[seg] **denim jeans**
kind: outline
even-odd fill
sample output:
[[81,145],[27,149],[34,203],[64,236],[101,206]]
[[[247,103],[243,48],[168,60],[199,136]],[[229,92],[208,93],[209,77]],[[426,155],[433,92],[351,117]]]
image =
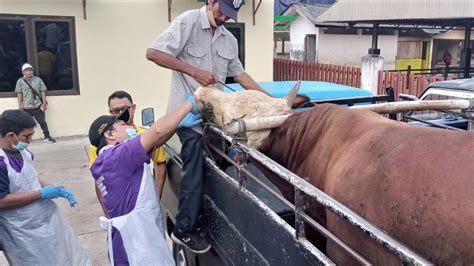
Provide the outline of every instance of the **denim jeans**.
[[179,196],[178,211],[176,217],[176,227],[182,231],[187,233],[191,233],[196,229],[197,221],[201,211],[201,205],[203,189],[203,150],[202,135],[189,128],[181,128],[176,131],[182,145],[181,152],[181,158],[183,162],[183,167],[181,173],[182,178],[180,187]]

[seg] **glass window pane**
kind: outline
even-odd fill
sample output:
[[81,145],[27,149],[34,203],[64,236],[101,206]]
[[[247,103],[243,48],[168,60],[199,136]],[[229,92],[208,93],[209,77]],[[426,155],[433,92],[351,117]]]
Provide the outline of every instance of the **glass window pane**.
[[21,72],[21,65],[27,61],[26,39],[24,21],[20,20],[0,19],[0,92],[13,92],[15,88],[16,82],[22,75]]
[[38,68],[36,75],[40,76],[49,90],[68,90],[73,88],[73,72],[71,55],[69,22],[59,21],[35,21],[36,44]]

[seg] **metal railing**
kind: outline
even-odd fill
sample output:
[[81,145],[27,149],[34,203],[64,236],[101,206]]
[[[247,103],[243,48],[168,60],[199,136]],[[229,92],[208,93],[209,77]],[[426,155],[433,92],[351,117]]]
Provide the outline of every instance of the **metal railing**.
[[[395,96],[396,94],[398,100],[398,94],[410,94],[419,97],[431,82],[463,78],[460,74],[464,73],[465,69],[463,68],[457,68],[427,69],[414,69],[410,68],[399,70],[380,70],[378,76],[378,93],[382,93],[385,88],[390,86],[394,88]],[[474,69],[471,69],[470,74],[472,76]]]
[[[244,159],[237,162],[232,159],[228,156],[220,149],[209,143],[205,143],[206,147],[212,150],[231,164],[236,167],[238,173],[239,189],[244,190],[246,185],[246,177],[252,178],[258,184],[295,212],[295,236],[297,240],[305,239],[304,223],[306,223],[318,231],[329,240],[333,241],[337,245],[361,264],[367,265],[371,263],[359,253],[351,248],[331,232],[311,218],[304,210],[304,203],[303,199],[306,195],[349,223],[355,228],[367,235],[400,259],[404,263],[419,265],[426,265],[431,263],[417,254],[413,251],[378,228],[367,221],[362,217],[311,184],[250,146],[240,142],[235,139],[225,135],[220,129],[213,126],[208,126],[204,132],[210,131],[231,144],[233,148],[237,150],[239,155]],[[249,156],[268,169],[293,186],[295,190],[295,204],[291,203],[279,193],[273,190],[246,168],[246,160]]]

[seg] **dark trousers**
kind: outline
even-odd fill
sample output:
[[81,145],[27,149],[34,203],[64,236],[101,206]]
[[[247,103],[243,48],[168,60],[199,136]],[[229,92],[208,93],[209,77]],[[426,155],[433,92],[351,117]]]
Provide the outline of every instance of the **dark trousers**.
[[181,128],[176,131],[182,145],[181,152],[181,156],[183,163],[183,168],[181,172],[182,178],[180,188],[178,210],[176,217],[176,224],[177,228],[184,232],[189,233],[193,232],[196,228],[198,218],[200,214],[203,189],[203,150],[202,135],[189,128]]
[[38,107],[39,108],[31,109],[24,109],[25,113],[26,112],[33,117],[34,117],[39,124],[43,132],[45,138],[46,138],[50,137],[50,133],[48,127],[45,117],[45,112],[43,111]]

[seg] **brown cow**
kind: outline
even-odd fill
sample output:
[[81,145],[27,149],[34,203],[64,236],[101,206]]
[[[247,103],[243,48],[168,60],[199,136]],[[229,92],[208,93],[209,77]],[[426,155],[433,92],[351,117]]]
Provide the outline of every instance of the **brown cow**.
[[[422,256],[436,264],[448,264],[457,265],[474,263],[474,171],[474,135],[466,133],[423,127],[413,126],[389,120],[373,112],[361,110],[353,110],[324,103],[309,111],[294,114],[287,119],[282,126],[273,130],[260,149],[265,154],[300,176],[309,178],[309,182],[322,190],[417,252]],[[311,216],[326,223],[327,227],[350,246],[361,253],[373,263],[380,265],[391,264],[399,264],[394,257],[360,233],[356,231],[330,212],[313,209]],[[327,254],[338,263],[351,264],[351,260],[328,241]],[[277,183],[287,198],[292,199],[292,190],[278,181]]]

